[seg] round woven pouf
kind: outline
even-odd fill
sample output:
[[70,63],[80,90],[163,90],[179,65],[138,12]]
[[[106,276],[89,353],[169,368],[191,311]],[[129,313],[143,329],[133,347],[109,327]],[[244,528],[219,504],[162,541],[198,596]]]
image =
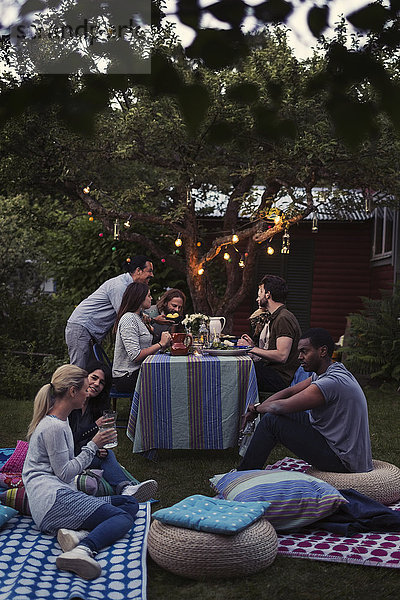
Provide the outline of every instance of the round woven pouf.
[[319,471],[313,468],[307,469],[307,474],[322,480],[330,484],[337,489],[347,489],[351,488],[383,504],[388,505],[398,501],[400,498],[400,469],[395,465],[385,462],[377,460],[373,460],[373,471],[362,473],[340,473]]
[[233,535],[224,535],[198,531],[164,524],[157,520],[152,521],[148,537],[148,550],[151,557],[158,565],[175,574],[193,579],[212,578],[224,578],[255,573],[269,566],[274,560],[277,553],[278,541],[276,531],[266,519],[262,518],[238,533]]

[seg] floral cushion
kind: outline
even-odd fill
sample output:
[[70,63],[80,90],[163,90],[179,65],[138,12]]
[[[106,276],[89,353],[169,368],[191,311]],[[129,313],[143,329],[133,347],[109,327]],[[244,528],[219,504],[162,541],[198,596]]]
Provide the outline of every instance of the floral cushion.
[[18,487],[22,487],[23,485],[22,477],[21,473],[4,473],[0,472],[0,488],[6,489],[11,488]]
[[265,516],[277,531],[292,531],[298,529],[334,513],[341,505],[347,502],[337,489],[325,482],[301,472],[277,470],[270,470],[234,471],[224,474],[216,475],[210,479],[211,486],[216,492],[219,498],[240,501],[269,501],[270,505]]
[[250,525],[265,514],[270,504],[269,502],[241,502],[229,501],[198,495],[193,495],[168,508],[160,509],[153,514],[154,518],[165,524],[201,531],[223,534],[234,534],[242,530]]

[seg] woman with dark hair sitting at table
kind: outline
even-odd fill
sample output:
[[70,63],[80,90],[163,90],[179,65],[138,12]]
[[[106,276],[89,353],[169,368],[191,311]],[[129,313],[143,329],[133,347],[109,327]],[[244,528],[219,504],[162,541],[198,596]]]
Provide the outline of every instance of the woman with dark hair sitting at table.
[[171,334],[167,331],[161,332],[160,342],[152,343],[153,332],[150,326],[146,325],[141,312],[150,307],[152,298],[149,288],[146,284],[134,282],[127,287],[122,299],[113,330],[116,335],[112,372],[114,385],[118,391],[133,393],[142,361],[148,356],[168,347],[171,341]]
[[[107,417],[103,416],[103,411],[110,407],[110,401],[109,396],[112,380],[110,369],[104,364],[93,358],[88,364],[88,374],[89,385],[86,392],[86,398],[82,408],[75,409],[70,413],[68,418],[74,441],[74,452],[75,456],[79,455],[86,444],[91,440],[101,427],[107,421]],[[157,491],[158,485],[156,481],[151,479],[135,485],[129,480],[118,462],[114,453],[111,449],[99,448],[88,468],[102,470],[104,479],[112,486],[116,494],[133,496],[140,502],[145,502],[153,498]]]
[[176,327],[177,323],[181,320],[185,306],[186,300],[185,294],[180,290],[175,288],[171,288],[164,293],[156,304],[156,308],[158,311],[159,315],[165,316],[168,320],[168,316],[178,315],[174,319],[170,319],[165,323],[154,322],[153,327],[153,343],[160,342],[162,331],[169,331],[172,333]]

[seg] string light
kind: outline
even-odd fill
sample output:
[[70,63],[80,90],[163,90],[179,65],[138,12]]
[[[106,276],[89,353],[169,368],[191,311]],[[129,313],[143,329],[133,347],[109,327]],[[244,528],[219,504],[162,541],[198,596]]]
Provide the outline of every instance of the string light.
[[182,240],[180,236],[182,235],[179,232],[178,235],[174,243],[175,243],[175,246],[178,247],[182,246]]
[[131,227],[131,223],[130,220],[132,215],[131,214],[125,222],[124,221],[124,225],[126,228],[130,228]]
[[268,246],[267,249],[267,254],[269,255],[273,255],[275,251],[273,247],[272,246]]
[[233,244],[236,244],[239,240],[239,236],[238,238],[237,234],[233,234],[232,236],[232,240],[231,240]]
[[312,226],[312,233],[318,233],[318,218],[317,213],[313,213]]
[[88,185],[83,188],[83,193],[85,194],[89,194],[90,192],[90,188],[93,182],[90,182]]
[[290,236],[287,230],[286,229],[282,237],[282,244],[281,253],[284,254],[289,254],[290,250]]
[[276,226],[277,225],[281,222],[281,217],[278,215],[277,214],[274,218],[274,222]]
[[129,256],[127,259],[126,257],[126,262],[129,263],[131,262],[131,258]]
[[204,273],[204,268],[202,267],[200,267],[197,272],[199,276],[203,275]]
[[92,216],[90,216],[88,220],[91,222],[95,221],[94,220],[94,217]]
[[243,258],[243,256],[241,256],[240,261],[239,259],[238,265],[240,268],[244,268],[245,266],[245,262]]
[[100,234],[99,232],[99,237],[102,238],[104,234],[101,232]]
[[120,239],[120,230],[119,221],[117,218],[114,223],[113,235],[113,239],[117,241],[118,240]]
[[230,254],[227,252],[225,252],[223,256],[224,260],[227,260],[227,262],[230,258]]
[[201,241],[198,241],[196,245],[198,246],[196,247],[201,247],[202,243]]
[[165,258],[161,258],[161,262],[164,263],[166,262],[166,259]]

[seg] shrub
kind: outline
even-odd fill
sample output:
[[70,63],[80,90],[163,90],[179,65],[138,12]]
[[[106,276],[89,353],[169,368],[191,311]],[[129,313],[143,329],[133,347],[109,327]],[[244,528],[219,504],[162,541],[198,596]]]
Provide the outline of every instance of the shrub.
[[370,376],[371,379],[386,381],[400,381],[400,286],[397,286],[391,296],[386,296],[379,300],[362,297],[364,307],[360,313],[350,315],[350,328],[349,339],[343,351],[346,357],[346,366],[357,373]]

